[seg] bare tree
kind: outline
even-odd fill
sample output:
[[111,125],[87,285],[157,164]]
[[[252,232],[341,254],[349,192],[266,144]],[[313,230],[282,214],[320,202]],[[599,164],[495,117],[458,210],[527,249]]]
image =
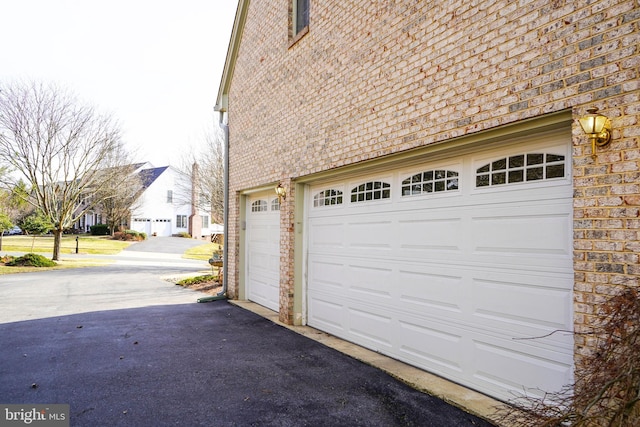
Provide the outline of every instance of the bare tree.
[[144,189],[141,177],[137,170],[139,165],[132,163],[127,163],[127,159],[131,156],[120,147],[115,150],[116,155],[112,155],[105,162],[105,167],[100,171],[100,175],[120,177],[116,180],[112,179],[108,179],[91,193],[91,197],[97,201],[94,205],[103,216],[109,229],[111,235],[113,235],[117,228],[130,219],[131,215],[136,209],[140,207],[140,196]]
[[[178,168],[184,178],[180,185],[186,188],[180,188],[180,194],[190,194],[192,190],[196,193],[194,200],[196,207],[201,210],[210,210],[212,221],[220,224],[223,220],[224,210],[224,159],[223,136],[218,126],[205,134],[203,145],[186,154]],[[193,180],[196,184],[194,189],[190,188]],[[191,203],[190,199],[183,202]],[[195,178],[191,175],[196,172]]]
[[109,181],[109,184],[102,186],[93,193],[93,197],[96,197],[99,201],[96,205],[96,207],[106,219],[106,223],[109,228],[111,235],[131,217],[131,213],[135,211],[139,206],[139,197],[143,189],[139,174],[134,173],[135,169],[135,165],[123,166],[119,171],[109,171],[121,174],[121,179],[119,182]]
[[23,176],[31,186],[28,201],[38,208],[53,224],[54,242],[53,259],[58,261],[62,233],[100,201],[100,196],[93,197],[89,203],[81,204],[79,200],[103,186],[111,185],[121,177],[117,174],[104,173],[105,166],[111,166],[122,152],[119,127],[110,115],[100,114],[91,106],[81,104],[74,95],[54,85],[32,82],[14,82],[0,85],[0,162],[8,164],[19,175]]
[[204,168],[208,171],[209,175],[206,181],[206,186],[203,182],[203,186],[211,196],[211,211],[216,223],[222,223],[224,219],[224,138],[219,127],[215,126],[215,133],[209,136],[207,140],[207,152],[211,154],[204,163]]

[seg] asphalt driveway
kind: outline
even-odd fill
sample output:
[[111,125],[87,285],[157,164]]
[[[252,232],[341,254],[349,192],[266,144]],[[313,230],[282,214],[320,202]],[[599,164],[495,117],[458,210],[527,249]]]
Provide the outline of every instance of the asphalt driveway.
[[199,304],[194,301],[203,294],[180,288],[161,279],[159,275],[198,270],[199,264],[182,264],[178,256],[174,256],[175,266],[165,257],[155,267],[148,264],[151,257],[145,257],[143,265],[134,265],[140,258],[132,255],[127,262],[87,269],[0,276],[0,404],[70,404],[71,426],[411,426],[489,426],[485,422],[437,399],[415,390],[381,371],[226,301]]
[[135,243],[125,249],[126,252],[139,252],[160,253],[181,254],[188,249],[192,247],[209,243],[208,241],[195,239],[172,237],[155,237],[151,236],[146,240]]

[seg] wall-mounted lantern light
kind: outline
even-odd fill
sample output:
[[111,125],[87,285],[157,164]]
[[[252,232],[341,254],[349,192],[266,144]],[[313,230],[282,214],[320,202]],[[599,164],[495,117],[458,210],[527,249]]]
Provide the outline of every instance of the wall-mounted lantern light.
[[286,190],[282,185],[280,182],[275,188],[275,192],[277,195],[280,203],[282,200],[286,200]]
[[611,125],[609,119],[605,116],[597,113],[598,109],[596,107],[587,109],[587,113],[583,117],[579,119],[580,124],[583,130],[590,138],[592,146],[592,157],[596,158],[596,147],[602,147],[608,144],[611,139]]

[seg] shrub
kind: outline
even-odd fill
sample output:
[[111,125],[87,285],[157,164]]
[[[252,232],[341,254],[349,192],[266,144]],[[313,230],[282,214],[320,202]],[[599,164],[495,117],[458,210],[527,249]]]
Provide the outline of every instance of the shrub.
[[175,284],[182,286],[185,286],[197,284],[216,280],[218,276],[208,275],[202,275],[204,276],[199,276],[187,278],[179,281]]
[[127,230],[123,231],[119,231],[113,234],[113,240],[134,241],[140,241],[146,239],[146,233],[138,232],[134,230]]
[[177,237],[187,238],[191,238],[192,237],[189,233],[185,232],[181,232],[177,234]]
[[125,236],[131,236],[127,239],[132,240],[138,241],[143,240],[146,238],[146,234],[133,230],[125,230]]
[[5,255],[0,257],[0,263],[6,264],[7,263],[15,259],[15,257],[10,255]]
[[21,266],[44,267],[52,267],[57,265],[56,263],[41,255],[33,253],[28,253],[20,257],[14,259],[6,263],[5,265],[10,266]]
[[108,235],[110,234],[109,227],[105,224],[97,224],[90,227],[90,231],[91,235],[97,235],[95,236],[102,235]]

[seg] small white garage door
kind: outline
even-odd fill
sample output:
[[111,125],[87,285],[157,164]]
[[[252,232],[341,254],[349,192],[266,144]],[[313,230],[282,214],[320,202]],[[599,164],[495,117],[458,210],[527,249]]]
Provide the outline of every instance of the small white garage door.
[[133,230],[138,232],[147,234],[147,236],[151,236],[151,219],[149,218],[133,218],[131,226]]
[[545,137],[546,142],[514,146],[396,170],[311,186],[308,203],[307,324],[419,367],[505,401],[524,391],[537,396],[542,390],[555,391],[572,381],[573,359],[572,318],[572,194],[570,148],[565,135]]
[[247,299],[276,311],[279,311],[279,275],[280,253],[280,207],[277,197],[272,196],[272,192],[253,195],[247,199],[246,243],[245,247],[246,253],[246,285]]
[[158,236],[162,236],[167,237],[172,235],[171,219],[154,219],[152,225],[152,233]]

